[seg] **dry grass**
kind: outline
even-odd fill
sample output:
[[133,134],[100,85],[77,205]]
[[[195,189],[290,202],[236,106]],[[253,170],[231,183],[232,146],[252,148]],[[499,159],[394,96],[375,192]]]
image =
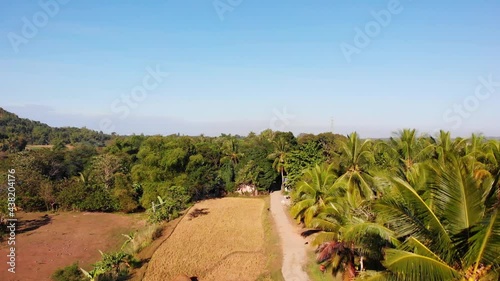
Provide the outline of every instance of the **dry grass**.
[[133,239],[124,244],[126,246],[122,246],[122,250],[126,253],[133,255],[139,252],[151,244],[153,241],[161,236],[162,229],[162,225],[158,224],[151,224],[153,225],[148,225],[141,229],[134,232],[130,233]]
[[266,253],[265,240],[266,236],[263,225],[263,215],[265,204],[264,199],[234,198],[226,198],[205,201],[197,204],[189,212],[195,212],[198,216],[186,216],[180,223],[172,235],[154,254],[149,264],[144,281],[168,281],[181,274],[196,277],[201,281],[218,280],[256,280],[265,273],[269,257]]

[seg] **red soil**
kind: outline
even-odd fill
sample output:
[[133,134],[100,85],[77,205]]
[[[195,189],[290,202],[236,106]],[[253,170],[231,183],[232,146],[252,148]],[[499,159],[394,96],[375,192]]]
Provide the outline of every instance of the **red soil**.
[[96,213],[60,213],[47,215],[39,213],[19,213],[16,234],[16,263],[15,274],[8,272],[8,263],[9,246],[6,239],[0,243],[0,281],[38,281],[51,280],[50,276],[59,268],[70,265],[78,260],[81,267],[90,270],[89,265],[100,259],[100,254],[97,250],[108,251],[117,251],[125,239],[121,234],[143,227],[145,223],[136,216],[116,214]]

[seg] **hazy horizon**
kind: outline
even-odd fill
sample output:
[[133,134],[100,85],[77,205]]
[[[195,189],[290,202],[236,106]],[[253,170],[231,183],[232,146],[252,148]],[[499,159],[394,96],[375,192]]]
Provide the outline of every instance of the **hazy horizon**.
[[489,137],[500,136],[500,128],[493,123],[500,118],[500,70],[498,49],[500,41],[499,18],[500,2],[414,1],[378,0],[369,2],[333,1],[270,3],[259,1],[185,1],[117,2],[44,0],[20,2],[3,2],[0,6],[0,89],[2,96],[0,106],[20,116],[58,127],[65,126],[83,127],[107,133],[152,135],[156,134],[217,135],[222,133],[245,135],[267,129],[308,133],[331,132],[345,134],[356,131],[364,138],[385,138],[402,128],[414,128],[425,134],[440,129],[451,131],[453,136],[466,136],[480,132]]

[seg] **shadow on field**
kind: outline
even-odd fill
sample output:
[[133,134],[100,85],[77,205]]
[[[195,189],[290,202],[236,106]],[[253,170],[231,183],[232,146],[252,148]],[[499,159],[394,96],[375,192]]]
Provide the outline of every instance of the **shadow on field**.
[[208,215],[209,213],[208,209],[207,208],[204,208],[200,209],[196,209],[189,214],[189,220],[191,220],[204,215]]
[[23,233],[35,230],[41,227],[50,223],[51,223],[51,219],[49,215],[47,214],[39,218],[30,220],[22,220],[17,223],[18,233]]

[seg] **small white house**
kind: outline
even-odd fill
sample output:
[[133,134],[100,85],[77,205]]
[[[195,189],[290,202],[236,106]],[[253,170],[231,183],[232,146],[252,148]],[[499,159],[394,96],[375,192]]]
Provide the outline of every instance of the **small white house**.
[[236,191],[236,193],[237,193],[241,195],[257,195],[258,193],[256,186],[248,184],[243,184],[239,185]]

